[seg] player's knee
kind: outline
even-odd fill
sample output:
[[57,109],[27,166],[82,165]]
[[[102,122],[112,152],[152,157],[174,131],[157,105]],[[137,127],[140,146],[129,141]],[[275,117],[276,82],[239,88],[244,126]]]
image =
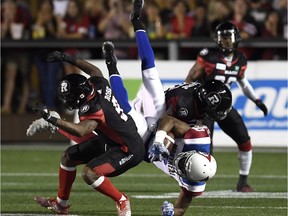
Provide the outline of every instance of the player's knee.
[[74,162],[69,158],[69,153],[67,150],[63,152],[61,160],[61,164],[63,164],[65,166],[75,166]]
[[87,166],[86,165],[83,169],[82,173],[82,177],[85,182],[90,185],[98,179],[99,177],[94,171],[94,170]]
[[246,152],[252,150],[252,145],[250,140],[241,144],[238,144],[238,147],[240,151],[245,151]]

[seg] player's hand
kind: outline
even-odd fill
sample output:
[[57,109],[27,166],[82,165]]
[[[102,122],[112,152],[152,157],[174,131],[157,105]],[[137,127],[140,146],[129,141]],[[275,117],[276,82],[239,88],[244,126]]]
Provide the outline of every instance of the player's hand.
[[255,101],[256,106],[262,110],[264,114],[264,116],[267,116],[268,112],[268,110],[265,104],[259,99]]
[[165,201],[162,205],[162,215],[165,216],[173,216],[174,214],[174,208],[173,204],[167,201]]
[[157,143],[157,142],[152,144],[148,151],[149,153],[148,158],[149,158],[151,162],[158,161],[162,162],[164,159],[164,161],[168,159],[168,157],[170,154],[169,150],[165,147],[163,143]]
[[58,51],[54,51],[54,52],[49,53],[47,57],[47,62],[61,62],[65,61],[65,59],[66,55],[63,53]]
[[53,124],[55,124],[57,120],[57,118],[56,118],[50,114],[52,113],[50,112],[49,112],[46,106],[47,105],[45,105],[41,103],[38,103],[31,109],[35,112],[39,113],[43,119]]

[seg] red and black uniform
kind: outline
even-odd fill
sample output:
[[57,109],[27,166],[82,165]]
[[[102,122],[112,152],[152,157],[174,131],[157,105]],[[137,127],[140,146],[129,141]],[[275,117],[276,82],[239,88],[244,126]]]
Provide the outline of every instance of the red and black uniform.
[[[225,60],[223,56],[220,52],[204,49],[200,51],[196,61],[203,66],[205,71],[205,75],[201,78],[201,82],[205,82],[213,79],[222,81],[224,83],[230,86],[234,82],[244,77],[244,73],[247,67],[247,60],[243,53],[237,50],[235,50],[233,54],[233,58],[229,61]],[[236,142],[239,146],[240,150],[244,150],[248,151],[251,147],[249,134],[241,116],[239,114],[236,109],[232,107],[232,109],[224,120],[218,121],[217,122],[220,128]],[[214,126],[214,122],[206,117],[204,122],[208,127],[213,135]]]
[[95,170],[99,175],[110,176],[116,176],[126,171],[141,162],[144,156],[144,145],[140,136],[137,132],[136,126],[132,118],[122,110],[112,92],[108,82],[105,78],[99,77],[91,77],[89,80],[94,87],[94,93],[91,98],[80,107],[79,112],[80,121],[87,120],[94,120],[98,122],[98,125],[95,131],[99,136],[74,146],[68,152],[73,155],[69,155],[70,159],[87,163],[87,166]]
[[189,124],[190,123],[198,119],[203,119],[204,115],[204,112],[202,111],[201,104],[198,97],[197,93],[197,89],[201,84],[197,82],[193,82],[191,83],[185,83],[178,85],[175,86],[166,90],[165,93],[165,99],[167,110],[170,106],[171,107],[173,112],[172,116],[176,118]]

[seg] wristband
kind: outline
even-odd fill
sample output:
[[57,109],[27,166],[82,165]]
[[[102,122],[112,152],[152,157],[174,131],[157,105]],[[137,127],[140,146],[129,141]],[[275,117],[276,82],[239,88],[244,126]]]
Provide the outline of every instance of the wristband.
[[54,125],[55,125],[58,119],[58,118],[51,116],[53,117],[51,117],[48,119],[46,121]]

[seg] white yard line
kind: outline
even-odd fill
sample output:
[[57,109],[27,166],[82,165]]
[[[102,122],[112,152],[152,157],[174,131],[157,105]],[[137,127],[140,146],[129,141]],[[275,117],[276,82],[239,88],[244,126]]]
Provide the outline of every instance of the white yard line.
[[[0,176],[5,177],[24,177],[28,176],[39,177],[53,177],[58,176],[58,173],[1,173]],[[154,173],[156,174],[124,174],[121,176],[118,177],[125,177],[123,178],[130,177],[143,177],[156,178],[168,176],[167,175],[163,173],[164,174]],[[249,175],[250,178],[272,179],[287,179],[287,176],[285,175]],[[239,176],[237,175],[218,175],[216,174],[215,178],[236,178]],[[78,177],[82,175],[81,174],[77,174]]]
[[[251,198],[256,199],[261,198],[286,199],[288,198],[287,193],[288,192],[257,192],[245,193],[235,192],[231,190],[225,190],[221,191],[208,191],[203,193],[203,195],[198,197],[197,199],[218,198],[226,199],[227,198]],[[177,198],[179,194],[180,193],[165,193],[161,195],[132,195],[132,197],[140,199],[160,199]]]

